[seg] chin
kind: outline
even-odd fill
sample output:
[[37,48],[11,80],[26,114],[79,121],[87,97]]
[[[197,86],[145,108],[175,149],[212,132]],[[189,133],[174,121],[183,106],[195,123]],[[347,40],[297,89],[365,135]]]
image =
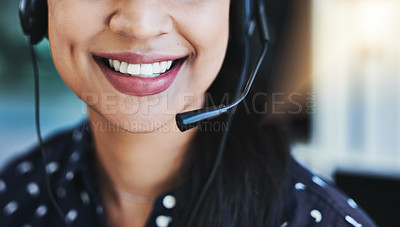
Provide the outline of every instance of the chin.
[[105,133],[124,132],[140,134],[144,133],[161,132],[167,132],[170,130],[174,130],[175,119],[175,115],[167,114],[142,114],[138,113],[129,115],[129,114],[120,113],[110,114],[103,114],[94,108],[92,106],[90,109],[92,110],[90,116],[92,119],[92,129],[97,131],[99,130]]

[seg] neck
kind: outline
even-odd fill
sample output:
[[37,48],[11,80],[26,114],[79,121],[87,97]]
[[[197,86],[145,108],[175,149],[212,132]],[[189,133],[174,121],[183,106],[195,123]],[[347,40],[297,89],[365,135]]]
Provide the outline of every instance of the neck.
[[[95,148],[99,166],[101,180],[104,186],[111,184],[115,188],[121,191],[134,195],[153,199],[160,194],[173,188],[176,184],[177,176],[190,142],[194,135],[194,131],[189,131],[182,133],[177,130],[159,130],[149,133],[131,133],[122,129],[116,130],[115,126],[110,125],[108,120],[101,116],[93,110],[89,109],[89,117],[93,134]],[[171,121],[167,127],[176,127],[174,121]],[[112,129],[106,127],[113,127]]]

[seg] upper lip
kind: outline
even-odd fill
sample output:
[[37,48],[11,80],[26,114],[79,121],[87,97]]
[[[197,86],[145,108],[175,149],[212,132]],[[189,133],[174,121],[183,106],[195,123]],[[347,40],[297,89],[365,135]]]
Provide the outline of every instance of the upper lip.
[[170,61],[176,60],[179,59],[186,57],[186,55],[182,55],[178,56],[174,55],[143,55],[130,52],[123,52],[121,53],[94,53],[93,55],[98,57],[110,59],[128,63],[129,64],[148,64],[157,62]]

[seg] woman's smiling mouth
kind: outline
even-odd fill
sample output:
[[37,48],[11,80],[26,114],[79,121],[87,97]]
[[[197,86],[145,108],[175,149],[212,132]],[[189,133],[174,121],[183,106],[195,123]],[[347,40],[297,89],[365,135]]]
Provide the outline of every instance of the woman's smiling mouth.
[[122,62],[117,60],[108,59],[108,63],[110,68],[117,72],[121,72],[120,73],[138,77],[143,78],[150,78],[159,76],[166,72],[170,70],[171,66],[177,61],[166,61],[158,62],[150,64],[130,64],[126,62]]
[[160,56],[140,55],[132,53],[110,54],[95,53],[93,57],[100,68],[104,75],[113,87],[120,92],[128,95],[139,96],[145,96],[157,94],[169,88],[179,72],[187,56]]

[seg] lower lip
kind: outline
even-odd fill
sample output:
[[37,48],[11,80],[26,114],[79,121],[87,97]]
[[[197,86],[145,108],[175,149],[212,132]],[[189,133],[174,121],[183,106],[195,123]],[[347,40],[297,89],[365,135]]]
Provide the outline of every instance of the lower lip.
[[154,95],[162,92],[168,89],[174,81],[182,66],[184,61],[183,60],[179,60],[174,67],[167,72],[159,76],[151,78],[142,78],[133,76],[129,76],[118,73],[110,69],[103,63],[99,61],[96,61],[100,67],[103,73],[112,86],[117,90],[122,93],[133,96],[145,96]]

